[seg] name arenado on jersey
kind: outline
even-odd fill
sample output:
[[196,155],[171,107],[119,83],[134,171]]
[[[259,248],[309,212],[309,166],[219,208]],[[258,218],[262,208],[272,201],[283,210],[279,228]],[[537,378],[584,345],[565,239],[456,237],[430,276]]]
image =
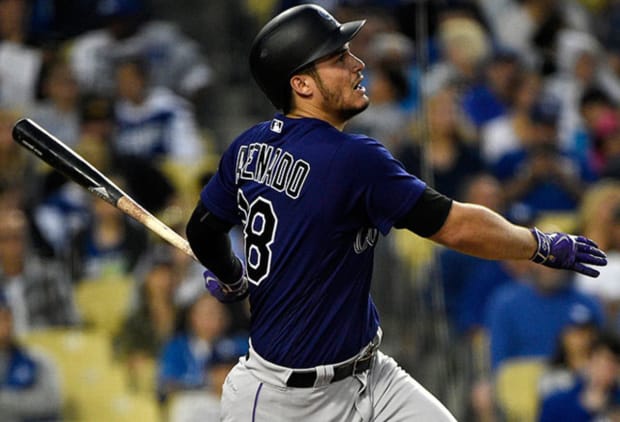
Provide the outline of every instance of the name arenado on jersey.
[[262,143],[254,143],[239,147],[236,166],[236,183],[240,180],[249,180],[264,184],[280,192],[284,192],[288,196],[293,199],[298,198],[310,171],[310,165],[306,161],[299,159],[296,160],[293,155],[278,148]]

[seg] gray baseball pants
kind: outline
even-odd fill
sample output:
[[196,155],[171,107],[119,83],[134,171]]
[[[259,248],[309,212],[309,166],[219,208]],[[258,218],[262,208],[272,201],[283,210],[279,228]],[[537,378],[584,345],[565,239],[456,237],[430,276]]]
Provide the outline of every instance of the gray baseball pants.
[[292,388],[285,384],[293,370],[268,362],[251,349],[250,358],[242,357],[229,374],[225,382],[222,399],[222,421],[229,422],[397,422],[405,421],[424,422],[455,422],[456,420],[442,404],[398,365],[395,360],[376,350],[370,370],[330,383],[333,372],[331,365],[314,368],[318,374],[314,388]]

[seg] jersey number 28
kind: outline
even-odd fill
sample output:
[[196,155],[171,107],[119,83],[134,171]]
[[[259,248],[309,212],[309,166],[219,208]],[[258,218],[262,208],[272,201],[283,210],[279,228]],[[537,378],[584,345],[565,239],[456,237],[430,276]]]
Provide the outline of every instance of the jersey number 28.
[[273,208],[271,201],[258,197],[249,203],[240,189],[237,200],[240,209],[244,215],[244,227],[245,253],[247,264],[247,273],[249,281],[258,286],[269,274],[271,266],[272,253],[271,246],[274,240],[278,221]]

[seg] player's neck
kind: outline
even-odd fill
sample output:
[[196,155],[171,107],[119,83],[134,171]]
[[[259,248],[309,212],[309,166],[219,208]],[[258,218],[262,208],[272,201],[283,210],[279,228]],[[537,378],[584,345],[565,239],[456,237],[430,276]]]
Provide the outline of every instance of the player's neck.
[[312,118],[322,120],[328,123],[333,126],[340,131],[344,129],[346,122],[336,118],[332,115],[319,108],[315,107],[304,107],[306,108],[297,107],[286,114],[287,117],[292,118]]

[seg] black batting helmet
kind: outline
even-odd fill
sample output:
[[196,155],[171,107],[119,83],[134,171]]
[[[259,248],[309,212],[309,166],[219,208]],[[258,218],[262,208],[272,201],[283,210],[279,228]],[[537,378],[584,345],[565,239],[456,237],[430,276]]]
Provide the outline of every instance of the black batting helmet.
[[250,55],[250,66],[254,79],[276,108],[280,109],[287,106],[290,96],[289,79],[298,71],[320,58],[326,56],[339,50],[356,35],[364,24],[366,20],[359,20],[341,24],[321,6],[307,4],[294,7],[282,12],[266,24],[257,35],[252,45]]

